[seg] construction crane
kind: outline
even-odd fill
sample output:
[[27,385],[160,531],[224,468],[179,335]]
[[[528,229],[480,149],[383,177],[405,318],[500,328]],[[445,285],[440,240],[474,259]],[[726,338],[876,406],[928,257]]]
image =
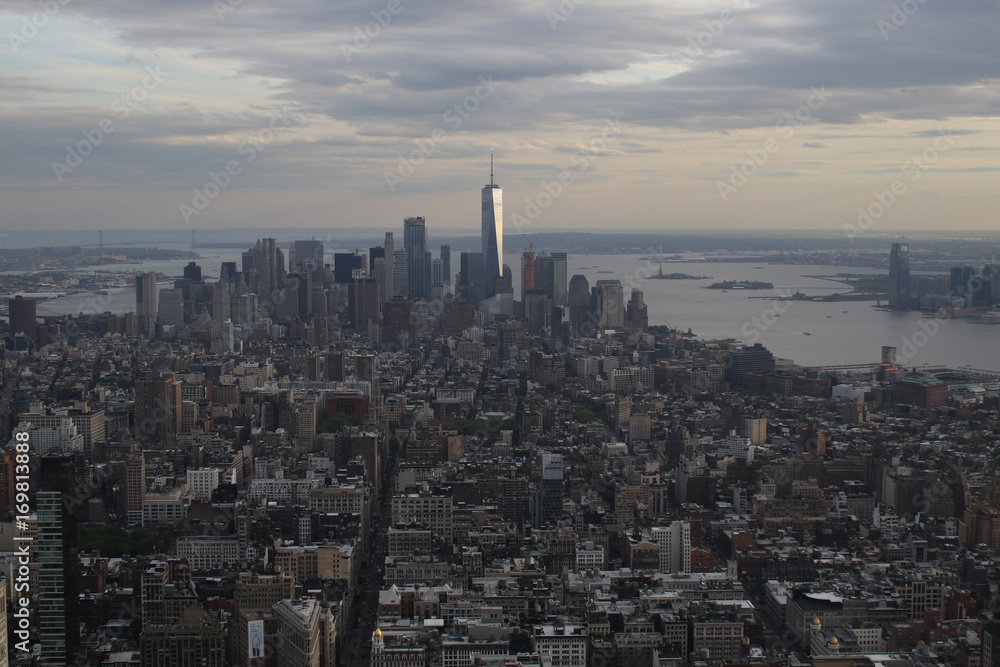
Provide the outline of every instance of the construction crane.
[[677,346],[676,345],[678,339],[678,335],[676,327],[673,327],[664,317],[663,322],[667,327],[670,332],[670,337],[671,345]]

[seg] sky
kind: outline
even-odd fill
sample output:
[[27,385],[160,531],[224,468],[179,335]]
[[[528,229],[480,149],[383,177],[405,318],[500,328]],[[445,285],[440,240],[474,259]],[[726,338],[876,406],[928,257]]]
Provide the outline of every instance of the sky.
[[1000,164],[1000,0],[373,0],[366,2],[230,0],[43,0],[36,2],[0,0],[0,230],[131,229],[177,230],[280,226],[397,229],[405,216],[425,216],[429,230],[475,233],[479,225],[481,188],[489,181],[491,151],[503,193],[505,232],[707,229],[786,229],[835,234],[995,228]]

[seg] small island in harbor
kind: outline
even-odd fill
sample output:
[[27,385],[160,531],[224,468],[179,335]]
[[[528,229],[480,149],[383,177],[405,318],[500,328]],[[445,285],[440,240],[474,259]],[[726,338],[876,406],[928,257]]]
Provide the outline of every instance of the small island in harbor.
[[714,283],[706,288],[711,289],[726,290],[730,289],[739,290],[769,290],[774,289],[774,283],[757,281],[722,281],[724,282]]
[[665,280],[708,280],[712,278],[708,276],[696,276],[684,273],[677,272],[665,274],[663,272],[662,263],[660,265],[658,274],[651,276],[652,279]]

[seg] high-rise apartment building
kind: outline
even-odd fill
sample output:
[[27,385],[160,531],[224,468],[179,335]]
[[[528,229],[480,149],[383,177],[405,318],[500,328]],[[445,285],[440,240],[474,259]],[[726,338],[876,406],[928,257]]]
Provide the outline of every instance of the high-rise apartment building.
[[76,657],[79,641],[79,570],[77,560],[77,539],[75,514],[78,502],[75,490],[75,460],[73,455],[48,455],[41,458],[41,482],[37,497],[38,535],[36,545],[39,566],[38,573],[38,610],[41,665],[62,666],[71,664]]
[[155,442],[164,447],[181,431],[181,382],[175,379],[173,372],[159,376],[150,373],[136,381],[134,416],[136,437],[144,441]]
[[130,526],[139,526],[142,522],[143,504],[146,488],[146,471],[144,454],[138,445],[133,445],[126,458],[125,482],[123,495],[124,503],[124,511]]

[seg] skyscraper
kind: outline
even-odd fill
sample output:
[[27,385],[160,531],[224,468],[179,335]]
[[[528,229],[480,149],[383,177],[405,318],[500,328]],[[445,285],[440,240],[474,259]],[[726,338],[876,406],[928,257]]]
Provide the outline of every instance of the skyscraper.
[[369,247],[368,261],[368,265],[367,269],[369,276],[373,276],[374,274],[376,259],[385,257],[385,247],[380,246]]
[[438,293],[443,285],[443,268],[441,258],[434,258],[431,262],[431,288],[438,288]]
[[290,253],[289,266],[289,271],[308,272],[312,273],[314,282],[322,282],[325,271],[324,262],[324,246],[322,241],[314,239],[308,240],[295,240]]
[[136,314],[139,321],[139,332],[151,336],[155,334],[155,328],[157,312],[157,284],[155,271],[146,273],[137,273],[135,279],[136,301]]
[[184,328],[184,313],[183,294],[182,289],[172,288],[170,289],[164,289],[159,295],[159,321],[161,326],[174,326],[178,331]]
[[626,310],[626,325],[629,329],[637,331],[644,332],[648,326],[648,309],[644,301],[644,296],[642,290],[632,289],[631,293],[631,297]]
[[375,278],[357,278],[349,287],[349,312],[353,328],[358,332],[366,332],[369,323],[381,323],[382,305],[379,280]]
[[910,306],[909,248],[908,243],[894,242],[891,247],[889,267],[889,308],[905,309]]
[[500,186],[494,183],[493,164],[493,158],[491,152],[491,182],[482,189],[482,251],[485,261],[485,290],[484,299],[494,295],[496,280],[502,276],[503,248],[502,193]]
[[442,280],[444,285],[452,285],[453,277],[451,265],[451,245],[445,244],[440,246],[440,257],[442,265]]
[[483,253],[473,252],[463,252],[460,256],[460,274],[458,282],[458,293],[475,306],[482,300],[486,298],[486,284],[485,258]]
[[555,522],[562,516],[563,508],[563,498],[565,490],[563,458],[561,454],[547,452],[542,454],[542,478],[534,499],[533,520],[535,527],[539,527],[548,522]]
[[41,458],[41,487],[37,494],[38,535],[37,541],[38,569],[38,604],[41,652],[40,665],[67,665],[73,662],[79,642],[79,571],[77,561],[76,511],[79,500],[75,493],[75,468],[73,455],[47,455]]
[[392,232],[387,232],[385,235],[384,248],[385,266],[384,270],[385,274],[385,278],[382,284],[382,298],[383,302],[391,300],[395,294],[394,290],[395,270],[395,255],[394,236]]
[[411,217],[404,220],[404,247],[406,252],[408,287],[407,296],[412,299],[422,299],[428,296],[430,284],[430,265],[426,248],[426,226],[424,217]]
[[620,280],[599,280],[592,293],[592,317],[597,327],[604,329],[621,329],[624,325],[624,305],[623,288]]
[[[258,295],[259,301],[270,300],[280,287],[284,272],[284,257],[274,238],[259,239],[251,252],[249,267],[253,272],[253,282],[248,284],[252,292]],[[247,254],[244,252],[244,273],[248,269]]]
[[348,285],[352,284],[355,276],[355,272],[364,269],[364,264],[363,257],[356,253],[334,253],[334,281],[339,284]]
[[221,322],[231,318],[231,303],[229,285],[220,278],[213,291],[213,304],[212,315],[214,319]]
[[191,261],[183,268],[183,279],[193,282],[202,282],[202,269],[195,261]]
[[558,305],[567,305],[568,298],[567,283],[567,270],[568,260],[567,253],[563,252],[551,252],[550,256],[552,264],[552,278],[553,292],[551,297],[554,303]]
[[535,253],[531,251],[525,251],[522,256],[521,300],[523,303],[526,292],[535,289]]
[[542,252],[535,257],[534,270],[534,288],[542,291],[549,299],[553,299],[554,293],[553,266],[551,257],[547,252]]
[[393,254],[393,267],[392,272],[394,277],[392,282],[394,287],[393,298],[407,298],[409,290],[407,254],[405,250],[396,250]]
[[18,333],[24,333],[30,340],[36,340],[37,329],[36,300],[18,295],[8,301],[10,332],[12,336]]
[[126,458],[126,471],[123,498],[124,510],[129,526],[139,526],[142,522],[142,508],[146,487],[144,454],[138,444],[133,444]]

